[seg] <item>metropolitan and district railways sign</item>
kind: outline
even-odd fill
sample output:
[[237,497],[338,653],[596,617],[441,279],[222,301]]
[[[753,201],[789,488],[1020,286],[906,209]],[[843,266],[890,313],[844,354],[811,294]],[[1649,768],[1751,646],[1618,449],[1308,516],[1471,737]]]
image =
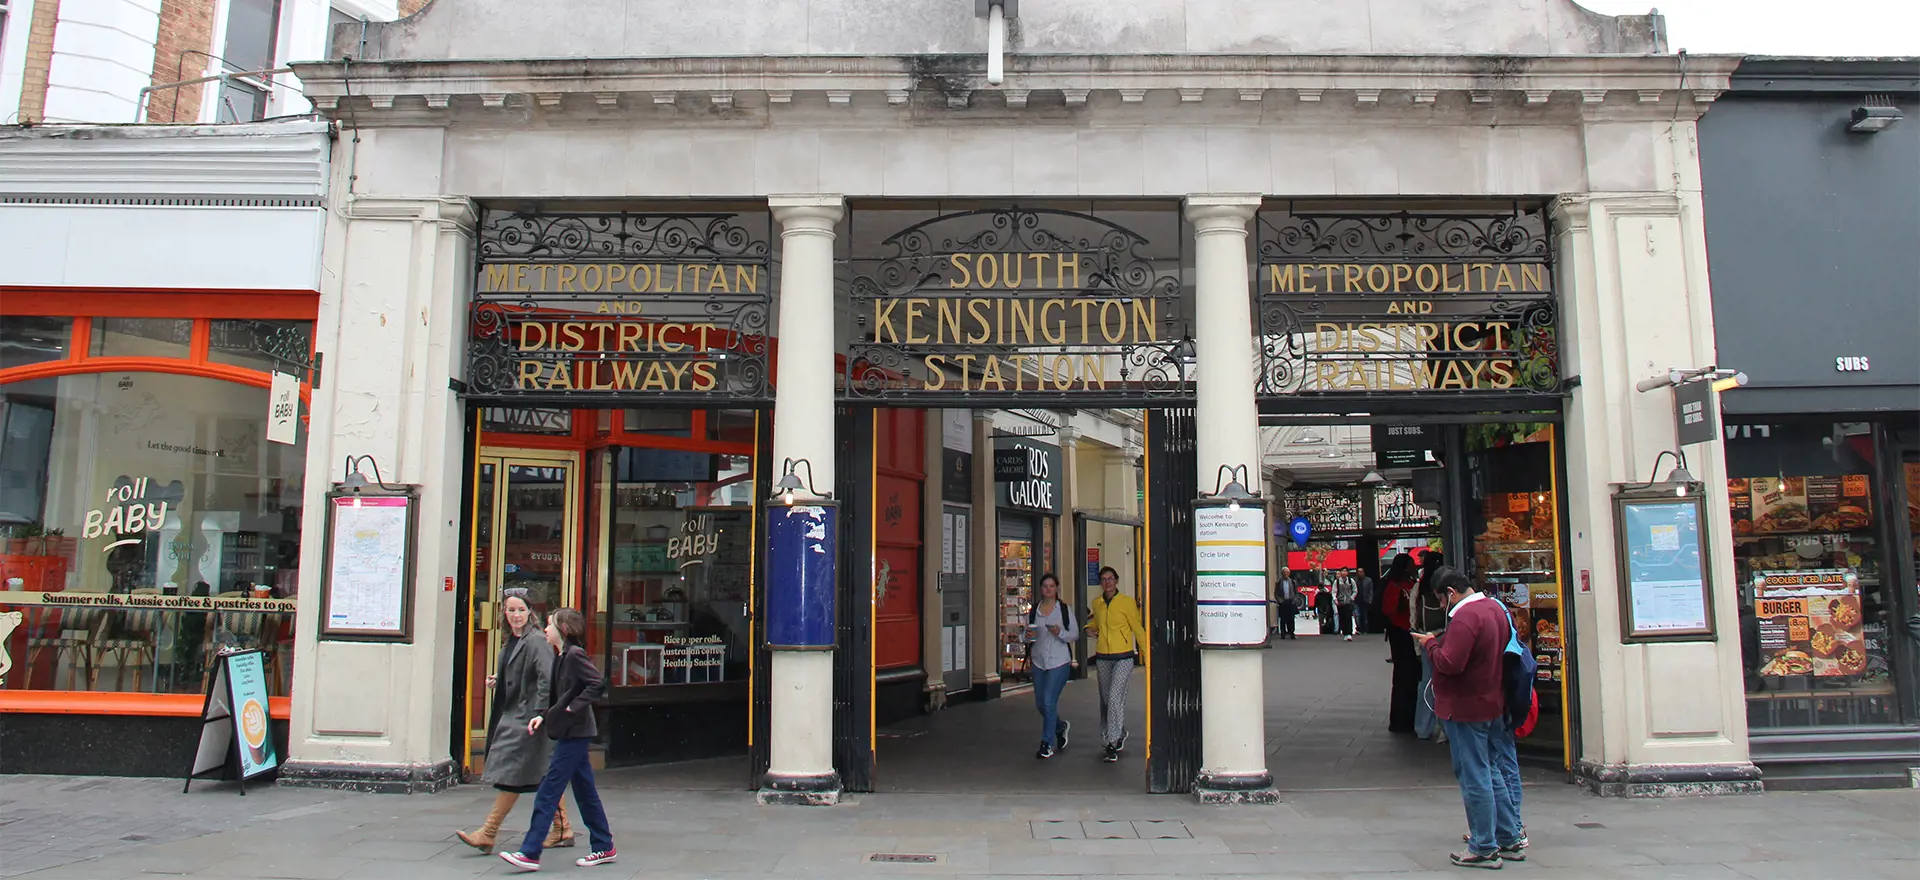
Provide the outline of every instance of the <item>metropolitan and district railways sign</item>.
[[1544,214],[1539,206],[1515,205],[1509,212],[1414,214],[1305,213],[1288,210],[1261,213],[1257,287],[1262,340],[1260,394],[1407,392],[1553,392],[1559,389],[1557,316]]
[[771,304],[770,217],[752,214],[527,214],[489,210],[482,221],[468,360],[468,396],[485,399],[530,402],[605,398],[766,400],[771,398],[768,364]]

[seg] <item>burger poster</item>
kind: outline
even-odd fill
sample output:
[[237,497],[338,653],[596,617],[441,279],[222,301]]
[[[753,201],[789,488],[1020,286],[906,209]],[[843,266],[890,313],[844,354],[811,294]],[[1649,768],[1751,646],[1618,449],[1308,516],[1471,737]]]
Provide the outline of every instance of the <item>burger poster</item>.
[[1758,622],[1761,659],[1760,675],[1767,677],[1813,676],[1818,677],[1858,677],[1866,671],[1867,661],[1858,583],[1855,573],[1841,568],[1767,573],[1755,574],[1755,612]]
[[1870,483],[1865,475],[1735,479],[1728,482],[1735,536],[1861,531],[1871,527]]

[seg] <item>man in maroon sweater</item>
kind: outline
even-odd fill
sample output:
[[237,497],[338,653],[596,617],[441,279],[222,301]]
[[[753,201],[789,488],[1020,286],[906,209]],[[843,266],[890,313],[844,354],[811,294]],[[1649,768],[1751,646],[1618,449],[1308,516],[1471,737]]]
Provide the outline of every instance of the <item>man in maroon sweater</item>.
[[1495,751],[1503,737],[1511,739],[1504,716],[1503,653],[1511,632],[1509,618],[1499,600],[1480,594],[1469,577],[1450,567],[1435,572],[1435,583],[1445,592],[1449,606],[1449,625],[1440,636],[1414,634],[1432,661],[1435,712],[1445,726],[1455,774],[1461,789],[1470,831],[1467,851],[1450,855],[1457,866],[1498,869],[1504,860],[1523,861],[1525,845],[1521,832],[1517,804],[1513,802]]

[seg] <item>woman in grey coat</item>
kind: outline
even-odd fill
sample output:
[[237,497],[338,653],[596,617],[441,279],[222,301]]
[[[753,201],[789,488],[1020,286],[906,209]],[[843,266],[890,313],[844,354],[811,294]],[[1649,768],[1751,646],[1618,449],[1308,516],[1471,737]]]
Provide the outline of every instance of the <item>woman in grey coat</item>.
[[[491,852],[499,827],[521,794],[536,791],[548,767],[552,740],[528,733],[528,721],[548,707],[551,670],[555,655],[547,643],[536,613],[530,609],[524,589],[506,589],[501,610],[509,633],[494,673],[488,676],[487,685],[494,692],[482,781],[493,785],[499,792],[483,825],[476,832],[456,831],[459,840],[483,852]],[[545,846],[571,846],[573,836],[564,811],[557,814]]]

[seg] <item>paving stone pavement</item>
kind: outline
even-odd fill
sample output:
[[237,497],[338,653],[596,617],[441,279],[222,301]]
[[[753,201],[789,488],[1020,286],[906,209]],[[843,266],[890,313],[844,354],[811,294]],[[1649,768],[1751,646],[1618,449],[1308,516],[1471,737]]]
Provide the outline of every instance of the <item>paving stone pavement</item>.
[[[1118,877],[1143,876],[1412,879],[1472,876],[1446,863],[1465,822],[1443,748],[1384,734],[1384,645],[1304,639],[1278,646],[1267,657],[1270,762],[1283,789],[1283,803],[1268,807],[1202,807],[1183,797],[1143,795],[1138,760],[1108,766],[1080,744],[1044,765],[1031,757],[1035,713],[1025,696],[965,707],[894,726],[880,741],[878,791],[830,808],[758,807],[744,787],[745,763],[729,760],[608,771],[601,778],[622,861],[588,870],[572,865],[581,849],[551,851],[542,872],[628,878]],[[101,880],[174,876],[250,878],[444,880],[509,874],[508,865],[460,845],[451,832],[479,824],[492,789],[472,784],[435,796],[382,796],[260,786],[241,797],[231,784],[198,782],[184,795],[179,780],[0,776],[0,877]],[[1594,799],[1546,771],[1529,770],[1524,813],[1533,845],[1527,862],[1502,869],[1545,880],[1867,880],[1920,877],[1920,791],[1798,792],[1741,797],[1638,801]],[[1074,682],[1063,701],[1080,743],[1093,742],[1097,706],[1090,682]],[[932,856],[932,863],[872,861],[875,854]],[[1137,726],[1146,700],[1136,676],[1131,712]],[[524,825],[531,803],[524,798],[506,824]]]

